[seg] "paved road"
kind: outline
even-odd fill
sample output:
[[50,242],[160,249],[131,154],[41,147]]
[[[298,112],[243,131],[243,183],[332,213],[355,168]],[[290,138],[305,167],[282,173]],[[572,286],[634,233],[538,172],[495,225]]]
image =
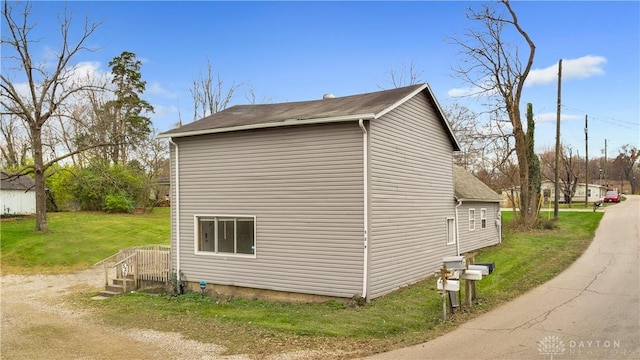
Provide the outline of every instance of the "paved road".
[[640,233],[640,196],[628,196],[627,201],[608,207],[590,247],[571,267],[550,281],[509,303],[504,305],[465,324],[456,330],[430,342],[373,356],[366,359],[466,359],[636,359],[640,359],[640,255],[639,251]]

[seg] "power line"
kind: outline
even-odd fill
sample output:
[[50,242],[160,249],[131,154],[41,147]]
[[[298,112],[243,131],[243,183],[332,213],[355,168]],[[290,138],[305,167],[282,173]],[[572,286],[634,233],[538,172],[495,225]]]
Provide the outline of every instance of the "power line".
[[[579,112],[588,113],[591,120],[599,120],[608,124],[616,126],[633,130],[637,130],[640,128],[640,124],[632,122],[617,119],[612,117],[594,114],[588,111],[569,106],[562,105],[563,108]],[[627,125],[632,125],[632,127]]]

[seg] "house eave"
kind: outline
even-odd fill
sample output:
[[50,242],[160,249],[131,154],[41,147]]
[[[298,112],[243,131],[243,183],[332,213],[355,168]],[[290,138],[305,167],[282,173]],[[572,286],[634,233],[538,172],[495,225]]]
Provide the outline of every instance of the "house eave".
[[175,138],[210,134],[231,132],[235,131],[270,128],[289,126],[331,123],[364,120],[371,120],[376,118],[376,114],[366,113],[368,114],[359,114],[324,118],[304,119],[287,119],[281,121],[246,125],[230,127],[207,129],[193,131],[170,133],[164,133],[157,136],[157,138]]
[[497,199],[492,199],[472,198],[464,198],[454,197],[456,201],[463,202],[486,202],[499,203],[503,200]]

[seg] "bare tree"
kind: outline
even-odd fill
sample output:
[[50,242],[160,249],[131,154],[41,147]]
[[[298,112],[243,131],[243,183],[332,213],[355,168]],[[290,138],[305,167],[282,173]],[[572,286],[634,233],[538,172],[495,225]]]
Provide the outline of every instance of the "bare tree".
[[168,148],[169,150],[168,143],[162,139],[157,138],[159,132],[156,128],[152,133],[149,133],[143,144],[135,149],[134,156],[144,169],[150,178],[154,178],[158,176],[165,176],[168,174],[163,174],[163,168],[165,163],[169,157]]
[[[525,81],[532,67],[535,53],[535,45],[527,33],[521,26],[515,13],[508,0],[497,1],[505,7],[507,14],[499,13],[489,5],[483,5],[480,10],[469,9],[467,16],[470,20],[481,22],[482,30],[468,30],[462,39],[451,38],[455,44],[461,47],[464,58],[463,64],[455,70],[460,77],[474,87],[475,94],[484,94],[495,100],[494,107],[497,112],[506,114],[511,124],[519,170],[520,200],[520,214],[522,226],[531,226],[535,220],[538,196],[531,193],[531,164],[534,154],[531,150],[530,141],[533,137],[532,129],[525,130],[521,117],[520,103]],[[525,43],[528,51],[524,52],[524,63],[520,58],[521,52],[517,45],[511,47],[506,40],[505,30],[514,29]]]
[[575,194],[577,188],[580,175],[580,164],[584,163],[580,159],[579,152],[574,159],[573,153],[573,149],[569,147],[568,150],[568,156],[565,152],[561,153],[561,160],[563,168],[563,177],[560,181],[560,187],[563,192],[565,203],[567,203],[571,206],[573,197]]
[[619,168],[619,176],[621,183],[625,180],[629,181],[631,186],[631,194],[636,194],[636,175],[638,166],[637,166],[637,161],[640,156],[640,151],[636,147],[629,144],[626,144],[621,147],[617,156],[612,163]]
[[[579,154],[574,155],[571,147],[561,144],[560,151],[559,185],[559,189],[566,203],[570,204],[578,186],[578,182],[585,179],[584,170],[584,158],[580,158]],[[542,178],[548,181],[555,182],[555,150],[547,150],[539,155],[540,161]],[[590,176],[591,179],[595,178]]]
[[235,92],[241,85],[234,82],[226,89],[223,81],[218,73],[215,80],[211,63],[207,58],[207,72],[206,76],[201,73],[199,77],[193,80],[192,87],[190,90],[193,100],[193,119],[196,120],[218,112],[226,108],[233,98]]
[[[393,68],[386,72],[389,77],[388,83],[389,82],[393,88],[397,88],[414,85],[418,84],[422,82],[421,78],[423,71],[417,69],[413,60],[412,60],[408,66],[403,65],[399,68]],[[385,89],[386,87],[378,85],[378,87]]]
[[250,83],[249,82],[247,91],[245,94],[245,98],[248,102],[250,104],[254,105],[259,103],[264,104],[272,103],[273,99],[269,97],[264,97],[259,101],[257,100],[255,90],[252,84]]
[[454,162],[472,172],[488,169],[495,166],[497,162],[503,161],[497,155],[499,154],[489,151],[506,138],[501,124],[490,119],[482,119],[481,115],[470,110],[469,108],[458,103],[454,103],[448,106],[443,110],[461,147],[461,151],[454,155]]
[[5,169],[10,168],[18,168],[27,164],[26,160],[27,154],[30,150],[30,146],[28,138],[25,133],[21,129],[18,117],[10,114],[2,114],[0,121],[0,133],[2,137],[2,142],[0,142],[0,152],[3,156],[0,160],[0,167]]
[[[64,104],[75,95],[93,86],[80,84],[73,78],[76,74],[71,61],[81,51],[94,51],[85,46],[85,42],[95,31],[99,25],[86,19],[82,30],[72,36],[78,39],[75,43],[69,43],[72,21],[72,17],[66,14],[60,18],[60,48],[56,54],[52,70],[45,64],[34,61],[30,52],[30,46],[34,41],[29,36],[34,27],[29,20],[31,5],[27,3],[14,18],[13,2],[4,2],[3,15],[7,30],[2,34],[3,60],[6,71],[0,74],[0,103],[3,114],[9,114],[19,117],[26,125],[30,136],[33,161],[33,165],[23,169],[22,173],[34,172],[36,196],[36,231],[47,231],[45,186],[46,170],[56,162],[85,150],[81,148],[60,156],[54,157],[46,162],[43,153],[43,129],[50,120],[61,114],[64,109]],[[12,77],[21,73],[26,82],[26,92],[20,90],[21,86],[13,81]]]

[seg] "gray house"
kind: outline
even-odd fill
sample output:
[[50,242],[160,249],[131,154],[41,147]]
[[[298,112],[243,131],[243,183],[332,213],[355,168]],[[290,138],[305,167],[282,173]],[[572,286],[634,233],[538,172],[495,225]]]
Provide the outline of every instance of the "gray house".
[[312,300],[329,297],[348,298],[356,296],[373,299],[429,276],[440,266],[443,256],[457,255],[453,169],[452,154],[459,146],[430,88],[424,84],[372,93],[302,102],[235,106],[162,134],[171,143],[172,269],[194,290],[204,280],[209,291],[247,296]]
[[454,165],[453,171],[455,190],[457,229],[457,245],[459,254],[470,252],[488,246],[494,245],[501,242],[501,227],[500,204],[502,197],[481,181],[461,167]]

